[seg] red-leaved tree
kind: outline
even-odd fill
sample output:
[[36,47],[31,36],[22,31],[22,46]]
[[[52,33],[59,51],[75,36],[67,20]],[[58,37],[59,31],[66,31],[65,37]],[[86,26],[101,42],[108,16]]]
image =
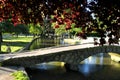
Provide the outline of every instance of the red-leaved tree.
[[51,16],[52,21],[51,19],[52,26],[56,31],[57,29],[57,33],[64,32],[62,33],[66,32],[73,35],[79,36],[83,38],[86,38],[86,34],[85,33],[87,32],[86,23],[90,21],[90,15],[85,8],[87,4],[86,0],[85,0],[82,2],[76,0],[72,1],[68,1],[62,0],[63,2],[58,5],[60,6],[56,6],[58,7],[54,10],[54,12]]

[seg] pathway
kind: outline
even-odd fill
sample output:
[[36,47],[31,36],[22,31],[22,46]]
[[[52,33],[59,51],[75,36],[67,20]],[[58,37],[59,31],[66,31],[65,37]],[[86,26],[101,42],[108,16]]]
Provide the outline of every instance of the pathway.
[[92,45],[91,43],[87,44],[75,45],[69,46],[55,47],[44,48],[42,49],[38,49],[31,51],[18,53],[10,54],[0,54],[0,59],[1,61],[4,60],[11,58],[25,57],[32,56],[43,55],[53,53],[64,51],[72,50],[79,49],[87,48],[91,47],[95,47],[92,42]]

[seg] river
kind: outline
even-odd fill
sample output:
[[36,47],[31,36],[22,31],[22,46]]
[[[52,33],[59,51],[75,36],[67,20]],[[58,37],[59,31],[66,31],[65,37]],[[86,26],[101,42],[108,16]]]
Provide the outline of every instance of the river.
[[30,80],[120,80],[120,63],[115,62],[111,60],[110,56],[108,54],[100,53],[99,54],[91,56],[80,62],[79,67],[79,71],[66,70],[66,68],[64,66],[64,62],[50,62],[38,64],[34,65],[31,67],[26,68],[27,73],[30,78]]

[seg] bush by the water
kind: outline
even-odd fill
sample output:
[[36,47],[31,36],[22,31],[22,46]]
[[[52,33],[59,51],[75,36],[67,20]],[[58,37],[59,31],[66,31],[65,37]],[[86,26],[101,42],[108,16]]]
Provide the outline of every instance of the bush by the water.
[[13,73],[12,72],[12,76],[16,77],[15,78],[15,80],[29,80],[29,77],[22,71],[17,71]]

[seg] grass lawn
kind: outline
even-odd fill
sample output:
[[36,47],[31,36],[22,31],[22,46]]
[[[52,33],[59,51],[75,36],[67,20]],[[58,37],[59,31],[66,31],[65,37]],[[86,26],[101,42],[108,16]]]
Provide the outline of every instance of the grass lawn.
[[2,52],[6,52],[7,50],[7,44],[9,44],[11,51],[12,52],[18,51],[18,50],[23,48],[24,47],[30,42],[32,42],[30,41],[34,38],[31,36],[27,36],[29,37],[24,36],[21,36],[17,37],[11,37],[5,38],[3,39],[2,48]]

